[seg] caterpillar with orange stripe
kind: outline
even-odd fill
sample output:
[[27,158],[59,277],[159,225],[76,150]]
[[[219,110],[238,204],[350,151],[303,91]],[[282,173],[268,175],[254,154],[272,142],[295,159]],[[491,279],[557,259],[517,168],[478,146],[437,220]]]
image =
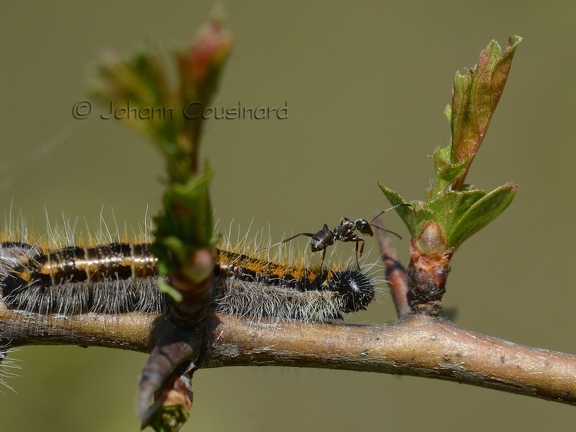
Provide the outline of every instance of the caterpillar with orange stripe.
[[[166,298],[158,290],[157,259],[149,252],[149,244],[115,242],[86,246],[70,246],[58,248],[48,248],[24,242],[0,242],[0,289],[2,300],[8,308],[38,314],[64,317],[84,313],[118,314],[126,312],[160,313],[166,308]],[[305,268],[301,265],[280,264],[247,254],[217,249],[213,303],[215,311],[231,314],[294,320],[324,322],[341,318],[343,314],[364,309],[374,298],[374,284],[370,277],[360,271],[349,268],[338,271],[324,268]]]

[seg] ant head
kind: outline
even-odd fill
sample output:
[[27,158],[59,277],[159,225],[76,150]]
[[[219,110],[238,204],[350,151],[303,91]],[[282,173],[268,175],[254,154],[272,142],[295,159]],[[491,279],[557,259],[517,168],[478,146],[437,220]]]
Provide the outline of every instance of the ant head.
[[366,235],[373,236],[373,230],[371,229],[371,225],[367,220],[363,219],[359,219],[355,221],[355,223],[356,229],[361,233]]

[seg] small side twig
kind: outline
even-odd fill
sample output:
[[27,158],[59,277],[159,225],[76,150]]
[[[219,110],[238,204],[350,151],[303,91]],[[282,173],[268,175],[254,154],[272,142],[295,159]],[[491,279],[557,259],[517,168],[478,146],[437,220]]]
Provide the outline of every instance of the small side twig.
[[[169,296],[170,305],[166,315],[155,321],[152,336],[154,347],[144,367],[139,380],[138,407],[142,429],[149,425],[158,430],[164,430],[163,425],[169,424],[173,425],[185,422],[192,404],[192,383],[188,372],[196,370],[203,343],[204,322],[209,311],[212,299],[214,255],[210,247],[195,252],[181,271],[168,275],[171,286],[181,298],[180,302]],[[148,402],[154,396],[154,403],[148,407]],[[165,430],[177,430],[171,427]],[[175,400],[179,401],[176,405]]]
[[[169,317],[163,316],[155,321],[153,332],[154,347],[140,375],[137,406],[141,422],[142,429],[151,424],[152,419],[166,401],[167,395],[182,394],[181,388],[184,380],[187,384],[184,394],[189,393],[191,398],[191,379],[185,375],[196,368],[195,363],[200,354],[202,346],[203,329],[201,325],[191,328],[183,328],[173,322]],[[149,401],[154,397],[155,403],[149,406]]]
[[408,296],[409,291],[408,286],[408,280],[406,270],[400,262],[397,256],[396,250],[389,234],[385,229],[382,219],[379,217],[372,223],[382,229],[376,230],[377,237],[385,270],[388,285],[390,289],[393,301],[399,318],[406,316],[410,311]]

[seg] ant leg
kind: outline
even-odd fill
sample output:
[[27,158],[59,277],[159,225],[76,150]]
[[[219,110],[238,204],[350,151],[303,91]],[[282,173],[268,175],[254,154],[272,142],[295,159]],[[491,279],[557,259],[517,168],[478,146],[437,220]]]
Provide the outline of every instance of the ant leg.
[[326,252],[326,248],[325,247],[322,251],[321,263],[320,268],[320,269],[321,274],[323,269],[324,263],[324,261]]
[[[360,270],[359,258],[362,256],[364,249],[365,241],[364,239],[360,237],[355,237],[357,238],[352,241],[355,241],[355,251],[356,259],[358,270]],[[360,249],[359,250],[359,245],[361,241]]]
[[357,245],[358,247],[358,242],[362,242],[359,253],[359,257],[362,257],[364,249],[365,244],[365,240],[364,239],[359,237],[358,240]]
[[282,240],[281,241],[264,248],[257,249],[256,252],[274,247],[275,246],[279,245],[294,239],[300,236],[304,235],[305,236],[312,237],[315,235],[311,233],[300,233],[298,234],[297,234]]

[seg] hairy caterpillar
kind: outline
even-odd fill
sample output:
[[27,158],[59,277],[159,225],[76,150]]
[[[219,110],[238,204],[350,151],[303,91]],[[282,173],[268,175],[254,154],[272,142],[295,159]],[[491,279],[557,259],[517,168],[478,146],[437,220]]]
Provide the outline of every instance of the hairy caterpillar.
[[[165,297],[157,289],[156,258],[150,253],[147,243],[136,244],[119,242],[88,246],[69,246],[56,249],[45,248],[22,242],[2,242],[0,246],[0,287],[3,302],[10,308],[43,315],[66,316],[84,313],[119,314],[125,312],[160,313],[165,307]],[[340,318],[342,314],[364,309],[374,297],[374,286],[367,274],[351,269],[337,271],[276,263],[241,253],[217,249],[217,264],[215,268],[214,309],[225,313],[322,322]]]
[[[6,236],[0,243],[0,305],[26,317],[26,326],[36,319],[48,323],[58,320],[59,325],[66,324],[68,317],[84,314],[98,314],[111,317],[104,319],[112,325],[116,316],[129,312],[160,315],[168,305],[165,295],[158,291],[157,259],[149,252],[149,243],[131,243],[127,241],[112,241],[109,235],[87,244],[76,243],[70,230],[63,234],[50,232],[51,245],[31,240],[25,231],[18,241],[8,240],[18,236]],[[217,248],[212,309],[223,313],[250,316],[257,320],[263,317],[281,320],[296,320],[308,322],[325,322],[343,318],[343,314],[364,309],[374,299],[376,279],[352,266],[331,269],[326,266],[306,267],[302,261],[293,257],[284,263],[257,256],[248,248],[230,250]],[[10,339],[16,327],[8,326],[0,329],[0,383],[10,388],[3,379],[15,375],[9,370],[17,366],[8,358]]]

